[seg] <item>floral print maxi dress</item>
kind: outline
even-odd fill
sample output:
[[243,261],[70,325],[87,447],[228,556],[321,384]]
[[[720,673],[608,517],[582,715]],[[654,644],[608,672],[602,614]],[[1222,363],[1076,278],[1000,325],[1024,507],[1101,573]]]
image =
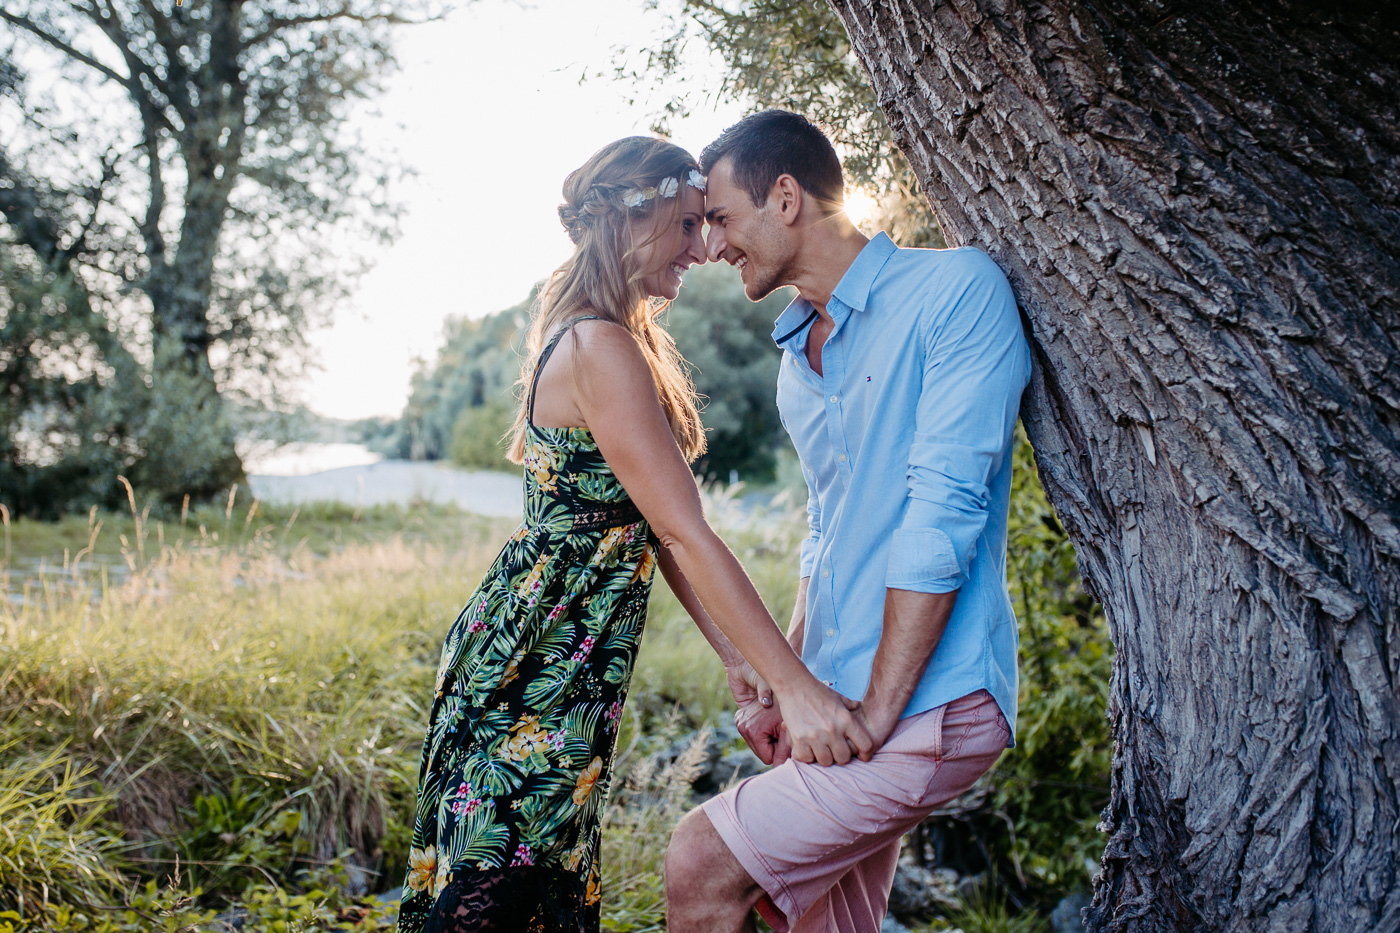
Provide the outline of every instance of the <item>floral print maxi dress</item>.
[[[601,809],[605,801],[618,725],[644,621],[658,544],[602,456],[587,429],[533,427],[533,384],[525,459],[525,517],[448,632],[442,652],[420,768],[418,807],[398,928],[401,933],[462,933],[481,930],[562,933],[597,930],[599,923],[598,861]],[[534,381],[559,339],[557,335],[541,354]]]

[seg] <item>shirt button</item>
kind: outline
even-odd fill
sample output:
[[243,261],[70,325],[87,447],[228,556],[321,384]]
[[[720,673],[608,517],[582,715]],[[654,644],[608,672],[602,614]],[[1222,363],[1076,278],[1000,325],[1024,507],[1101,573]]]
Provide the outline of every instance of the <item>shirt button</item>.
[[838,397],[837,395],[833,395],[829,398],[832,403],[836,403],[838,401]]
[[838,459],[842,462],[846,462],[847,458],[847,454],[841,454]]
[[823,569],[821,574],[823,578],[827,578],[831,575],[829,569]]
[[833,628],[828,628],[826,631],[826,637],[835,637],[837,631]]

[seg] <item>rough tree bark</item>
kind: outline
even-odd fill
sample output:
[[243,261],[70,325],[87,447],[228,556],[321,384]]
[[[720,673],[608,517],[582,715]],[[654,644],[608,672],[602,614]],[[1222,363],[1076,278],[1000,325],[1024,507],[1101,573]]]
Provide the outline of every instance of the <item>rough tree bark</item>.
[[873,80],[898,143],[913,163],[950,241],[985,248],[1007,270],[1031,324],[1039,367],[1022,411],[1046,487],[1078,550],[1086,583],[1103,603],[1117,650],[1110,714],[1116,745],[1106,850],[1088,919],[1092,931],[1364,931],[1400,929],[1400,617],[1400,301],[1400,30],[1386,8],[1238,0],[1199,5],[1142,0],[832,0]]

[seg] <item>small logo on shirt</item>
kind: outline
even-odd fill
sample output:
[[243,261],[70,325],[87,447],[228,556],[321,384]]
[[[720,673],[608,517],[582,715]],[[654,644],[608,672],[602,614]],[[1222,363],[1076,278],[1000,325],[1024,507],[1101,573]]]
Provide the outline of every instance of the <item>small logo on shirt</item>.
[[871,382],[872,380],[871,376],[869,375],[868,374],[865,381],[867,382]]

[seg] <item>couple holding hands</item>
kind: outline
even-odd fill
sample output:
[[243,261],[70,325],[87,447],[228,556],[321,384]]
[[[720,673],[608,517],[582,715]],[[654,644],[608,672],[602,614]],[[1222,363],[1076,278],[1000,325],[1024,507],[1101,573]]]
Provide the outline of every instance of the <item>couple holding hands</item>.
[[[1013,293],[997,266],[978,249],[916,250],[858,232],[844,215],[840,159],[821,131],[800,115],[772,110],[743,119],[694,158],[665,140],[633,136],[606,146],[566,179],[559,214],[576,250],[543,286],[531,326],[511,455],[525,466],[525,517],[446,634],[419,771],[418,807],[398,929],[404,933],[583,933],[599,929],[599,840],[618,727],[657,568],[725,665],[741,734],[770,768],[702,804],[677,825],[666,856],[667,921],[672,933],[727,933],[754,929],[755,909],[776,931],[877,931],[883,919],[903,834],[982,775],[1012,741],[1017,697],[1017,627],[1004,582],[1013,429],[1031,364]],[[689,266],[711,260],[736,266],[751,301],[789,284],[799,293],[774,325],[782,356],[776,400],[808,481],[810,533],[801,545],[796,608],[784,637],[739,562],[706,522],[689,463],[706,449],[695,393],[673,341],[655,320]]]

